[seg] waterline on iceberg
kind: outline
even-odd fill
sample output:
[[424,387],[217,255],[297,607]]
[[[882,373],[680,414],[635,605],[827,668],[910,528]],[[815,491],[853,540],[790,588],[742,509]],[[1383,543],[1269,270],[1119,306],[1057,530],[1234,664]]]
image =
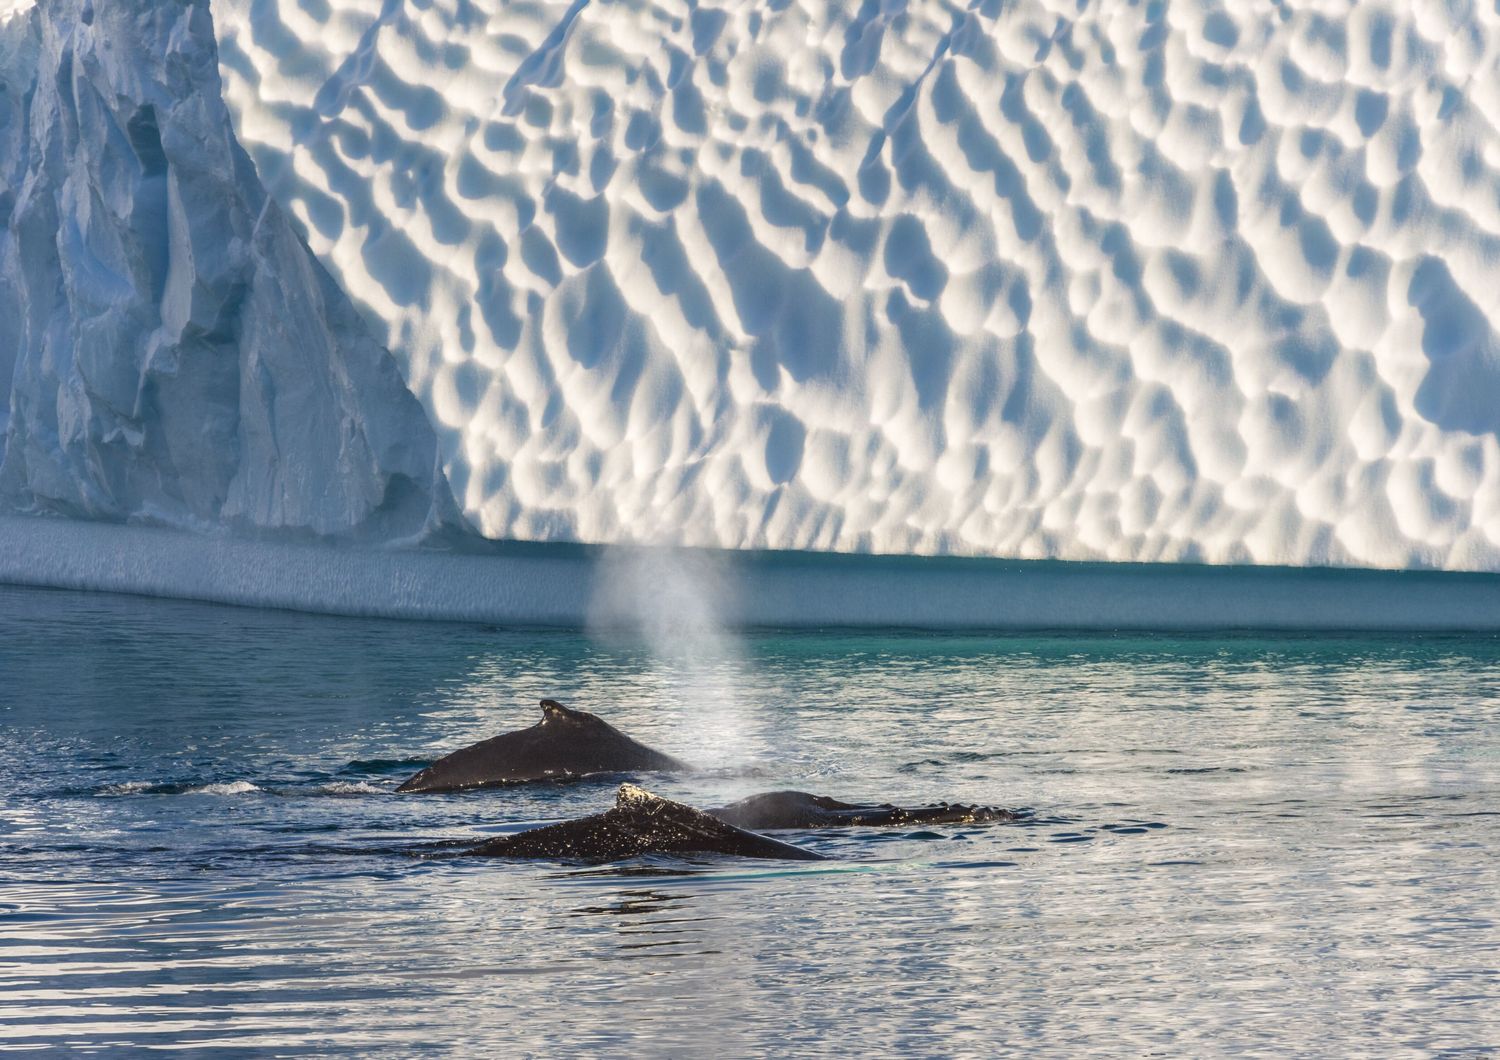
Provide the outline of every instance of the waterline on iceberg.
[[[766,552],[684,553],[671,563],[712,556],[720,579],[718,619],[725,629],[843,627],[1098,630],[1500,630],[1500,575],[1426,571],[1087,563]],[[600,629],[608,613],[597,605],[612,584],[606,550],[589,546],[496,543],[465,553],[253,541],[148,528],[26,517],[0,517],[0,583],[137,594],[343,615],[481,622],[521,626]],[[639,549],[646,562],[669,551]]]

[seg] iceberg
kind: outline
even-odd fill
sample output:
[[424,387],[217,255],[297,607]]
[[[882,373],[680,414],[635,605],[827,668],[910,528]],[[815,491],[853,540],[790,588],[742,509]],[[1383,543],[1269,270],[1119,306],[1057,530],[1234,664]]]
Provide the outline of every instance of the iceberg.
[[0,580],[346,613],[550,624],[643,624],[644,598],[693,596],[723,625],[876,625],[1087,628],[1500,628],[1500,77],[1500,15],[1473,7],[1363,3],[1338,10],[873,1],[855,5],[318,0],[0,0]]
[[1493,5],[1368,2],[1322,5],[1123,4],[918,0],[761,4],[455,0],[214,0],[225,94],[236,129],[267,187],[400,364],[438,432],[445,470],[467,517],[489,538],[1021,558],[1500,570],[1500,18]]

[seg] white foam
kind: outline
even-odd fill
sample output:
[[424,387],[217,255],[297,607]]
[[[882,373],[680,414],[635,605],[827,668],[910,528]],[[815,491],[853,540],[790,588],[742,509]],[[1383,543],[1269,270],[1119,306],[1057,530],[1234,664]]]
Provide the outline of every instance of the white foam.
[[323,785],[317,789],[319,794],[341,796],[371,794],[381,794],[388,790],[363,781],[355,782],[337,781]]
[[258,786],[250,782],[242,780],[227,782],[218,782],[187,789],[182,794],[236,795],[262,791]]
[[960,4],[724,6],[711,0],[641,3],[214,0],[226,94],[238,132],[272,191],[398,358],[441,433],[446,470],[469,517],[493,538],[1043,557],[1500,569],[1500,198],[1500,17],[1491,4],[1449,9],[1373,1],[1340,6]]

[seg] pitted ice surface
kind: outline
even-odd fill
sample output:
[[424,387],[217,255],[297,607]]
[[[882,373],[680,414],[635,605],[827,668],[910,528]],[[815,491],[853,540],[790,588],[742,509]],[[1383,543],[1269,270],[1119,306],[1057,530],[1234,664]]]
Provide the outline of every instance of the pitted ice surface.
[[1045,2],[857,4],[567,3],[214,0],[222,73],[235,127],[269,189],[398,360],[438,430],[445,469],[467,517],[490,537],[1018,557],[1500,569],[1500,120],[1500,17],[1491,5],[1062,4]]

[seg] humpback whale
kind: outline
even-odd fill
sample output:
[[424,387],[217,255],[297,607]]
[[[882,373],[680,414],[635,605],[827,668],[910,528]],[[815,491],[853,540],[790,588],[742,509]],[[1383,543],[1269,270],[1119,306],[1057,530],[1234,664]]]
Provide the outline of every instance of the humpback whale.
[[541,700],[543,719],[531,728],[509,732],[450,753],[406,780],[395,790],[399,793],[447,792],[543,780],[569,779],[593,774],[644,771],[690,771],[689,765],[635,741],[591,713],[571,709],[554,700]]
[[821,854],[739,828],[695,808],[657,796],[629,782],[619,788],[615,807],[603,813],[487,840],[466,852],[474,856],[597,861],[610,861],[651,853],[683,854],[713,853],[747,857],[792,860],[826,860]]
[[723,807],[706,810],[708,814],[736,827],[755,830],[802,829],[830,827],[906,826],[936,824],[967,824],[1016,820],[1018,815],[1011,811],[989,806],[941,803],[918,807],[902,807],[889,804],[871,805],[849,804],[827,797],[799,791],[777,791],[753,796]]
[[[687,772],[692,766],[639,743],[591,713],[571,709],[552,699],[543,699],[543,719],[531,728],[506,733],[450,753],[406,780],[395,790],[399,793],[449,792],[545,780],[563,780],[591,775],[642,771]],[[964,824],[1014,820],[1016,813],[988,806],[942,803],[918,807],[845,803],[825,796],[798,791],[778,791],[753,796],[723,807],[702,811],[735,828],[753,830],[902,826],[954,823]]]

